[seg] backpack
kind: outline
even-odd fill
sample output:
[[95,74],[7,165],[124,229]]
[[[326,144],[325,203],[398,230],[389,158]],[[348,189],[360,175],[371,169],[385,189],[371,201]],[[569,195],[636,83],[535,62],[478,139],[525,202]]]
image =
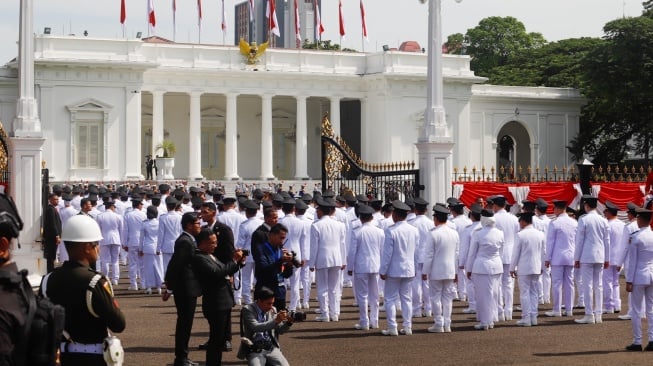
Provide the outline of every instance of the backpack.
[[[22,276],[21,292],[25,301],[28,306],[24,331],[19,342],[22,351],[16,354],[16,365],[43,366],[55,366],[57,361],[57,351],[60,346],[65,323],[65,309],[60,305],[55,304],[48,298],[35,294],[27,278],[27,270],[22,270],[18,273]],[[47,274],[42,281],[47,282]]]

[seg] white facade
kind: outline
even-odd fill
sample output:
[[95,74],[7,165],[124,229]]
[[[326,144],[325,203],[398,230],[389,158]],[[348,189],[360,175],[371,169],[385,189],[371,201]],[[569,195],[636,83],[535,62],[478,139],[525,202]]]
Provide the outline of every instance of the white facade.
[[[347,128],[348,120],[340,121],[340,101],[360,100],[360,151],[362,159],[372,162],[417,161],[416,144],[424,118],[426,90],[426,54],[391,52],[366,54],[269,48],[256,67],[247,66],[237,47],[146,42],[139,40],[94,39],[86,37],[61,37],[45,35],[35,37],[35,86],[44,139],[43,156],[53,181],[117,181],[127,179],[141,179],[144,174],[144,156],[162,139],[170,139],[177,144],[175,178],[196,180],[245,179],[303,179],[320,177],[319,125],[324,113],[329,112],[335,132]],[[562,167],[574,164],[565,148],[578,131],[578,120],[584,100],[577,90],[567,89],[474,85],[485,81],[470,70],[468,56],[444,56],[444,99],[449,135],[454,137],[453,167],[496,167],[498,139],[508,133],[515,142],[515,167]],[[12,136],[12,128],[7,122],[14,119],[18,83],[15,64],[8,64],[0,73],[0,117]]]

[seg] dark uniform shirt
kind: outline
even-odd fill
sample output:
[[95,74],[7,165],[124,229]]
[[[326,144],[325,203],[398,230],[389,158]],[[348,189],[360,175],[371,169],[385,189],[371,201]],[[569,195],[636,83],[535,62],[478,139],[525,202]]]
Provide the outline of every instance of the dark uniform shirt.
[[[66,261],[60,268],[53,271],[48,280],[46,292],[51,301],[64,307],[66,315],[65,328],[73,342],[85,344],[94,344],[101,343],[108,335],[107,328],[114,332],[122,332],[126,325],[124,316],[113,296],[113,292],[107,278],[90,268],[78,262]],[[86,292],[92,280],[96,275],[100,275],[99,279],[92,289],[92,309],[98,317],[90,313],[87,307]],[[44,291],[42,286],[40,291]]]
[[18,268],[14,262],[0,268],[0,299],[0,365],[13,365],[14,361],[13,352],[19,337],[22,334],[27,311],[27,305],[21,293],[22,276],[18,272]]

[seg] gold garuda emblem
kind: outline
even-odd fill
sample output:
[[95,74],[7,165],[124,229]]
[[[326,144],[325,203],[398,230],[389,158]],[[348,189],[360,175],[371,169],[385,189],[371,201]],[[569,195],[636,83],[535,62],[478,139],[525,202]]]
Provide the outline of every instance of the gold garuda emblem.
[[240,47],[241,54],[245,56],[248,64],[253,65],[258,63],[260,56],[264,53],[268,46],[269,41],[257,46],[257,42],[253,42],[249,45],[245,40],[241,38],[239,43]]

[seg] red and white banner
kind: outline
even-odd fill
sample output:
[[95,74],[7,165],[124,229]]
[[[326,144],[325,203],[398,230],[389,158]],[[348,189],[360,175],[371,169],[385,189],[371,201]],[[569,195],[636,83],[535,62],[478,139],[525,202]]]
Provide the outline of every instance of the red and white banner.
[[254,13],[255,9],[254,0],[249,0],[249,6],[250,22],[253,22],[254,20]]
[[366,22],[366,14],[364,5],[363,0],[360,0],[360,7],[362,26],[362,36],[366,39],[364,40],[369,41],[368,36]]
[[148,0],[147,9],[148,19],[148,23],[152,29],[156,26],[156,20],[153,2],[153,0]]
[[319,6],[317,2],[317,0],[314,0],[315,23],[315,37],[316,41],[317,41],[321,40],[321,36],[324,32],[324,28],[322,22],[321,23],[321,18]]
[[298,4],[298,0],[294,0],[295,14],[295,32],[297,41],[301,42],[301,38],[300,29],[301,31],[300,20]]
[[120,23],[124,26],[126,18],[126,11],[125,0],[121,0],[121,4],[120,19]]
[[266,16],[269,20],[269,26],[268,28],[270,32],[278,37],[280,37],[280,30],[279,30],[277,18],[275,4],[274,0],[268,0],[266,10]]
[[223,32],[226,32],[227,28],[226,14],[225,3],[224,5],[224,0],[222,0],[222,17],[221,28]]
[[339,31],[340,37],[344,38],[346,34],[345,30],[344,21],[342,10],[342,0],[339,0]]

